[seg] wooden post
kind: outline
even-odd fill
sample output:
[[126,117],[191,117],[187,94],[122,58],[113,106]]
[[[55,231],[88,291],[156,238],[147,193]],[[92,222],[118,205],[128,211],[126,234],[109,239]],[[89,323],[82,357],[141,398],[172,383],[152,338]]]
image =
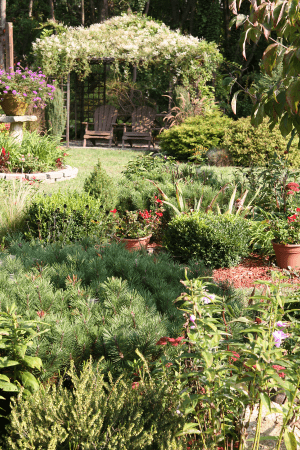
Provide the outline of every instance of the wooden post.
[[14,71],[14,61],[13,40],[13,24],[10,22],[6,22],[5,28],[6,44],[6,71]]
[[68,149],[69,147],[69,140],[70,122],[70,73],[68,73],[67,80],[67,116],[66,139],[66,143]]
[[6,0],[0,0],[0,69],[5,70],[5,55],[4,57],[5,51],[5,34],[6,12]]

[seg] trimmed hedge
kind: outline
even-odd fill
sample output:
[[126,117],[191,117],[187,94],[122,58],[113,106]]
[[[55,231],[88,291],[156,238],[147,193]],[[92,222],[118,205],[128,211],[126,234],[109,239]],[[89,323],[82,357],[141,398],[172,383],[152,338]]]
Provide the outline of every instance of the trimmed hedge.
[[164,237],[166,247],[171,253],[182,261],[186,261],[191,258],[197,258],[202,260],[208,266],[213,268],[234,266],[238,264],[242,257],[248,256],[249,250],[249,221],[239,216],[231,215],[217,215],[194,212],[189,214],[184,214],[176,216],[169,224]]

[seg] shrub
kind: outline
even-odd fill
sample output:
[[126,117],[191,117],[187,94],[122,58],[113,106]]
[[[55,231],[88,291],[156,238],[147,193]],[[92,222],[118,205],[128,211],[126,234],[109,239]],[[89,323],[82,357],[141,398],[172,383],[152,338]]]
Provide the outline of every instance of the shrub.
[[182,429],[184,424],[183,416],[175,413],[181,403],[179,388],[164,377],[157,383],[141,380],[136,383],[119,378],[115,383],[111,377],[106,382],[99,363],[94,369],[91,361],[84,367],[79,377],[75,372],[73,364],[68,375],[73,386],[72,391],[65,389],[60,382],[57,387],[48,385],[43,387],[28,399],[19,396],[17,400],[13,400],[13,405],[11,416],[11,424],[8,428],[9,436],[8,441],[9,449],[15,450],[20,449],[44,448],[64,450],[81,448],[138,450],[142,448],[146,450],[162,450],[167,449],[180,450],[186,448],[185,439],[178,440],[176,433]]
[[29,207],[25,219],[27,226],[27,230],[25,234],[29,239],[36,238],[50,242],[57,240],[64,241],[75,241],[83,237],[96,235],[96,236],[104,238],[107,230],[107,220],[101,200],[96,199],[87,193],[67,192],[59,192],[46,197],[41,195],[36,197]]
[[98,162],[91,173],[86,179],[84,183],[84,190],[92,196],[101,201],[102,206],[106,210],[110,210],[115,208],[117,199],[117,193],[116,188],[113,181],[107,174],[102,167],[99,159]]
[[[265,165],[273,155],[275,148],[278,154],[283,154],[287,147],[288,139],[283,138],[277,124],[271,132],[269,129],[268,120],[264,119],[263,123],[257,128],[252,127],[250,117],[245,118],[241,118],[234,122],[226,129],[224,139],[224,144],[228,149],[231,158],[234,164],[240,166]],[[300,162],[300,158],[296,140],[294,140],[290,150],[290,160],[294,166],[299,167]]]
[[170,222],[165,233],[165,244],[168,250],[174,255],[184,261],[194,257],[201,259],[207,265],[211,267],[228,267],[233,266],[239,263],[240,259],[249,253],[249,225],[247,220],[238,216],[226,215],[217,215],[198,213],[191,213],[177,216]]
[[229,127],[232,122],[233,121],[226,116],[222,115],[220,111],[217,110],[204,116],[197,116],[186,119],[182,125],[175,126],[170,129],[163,132],[160,136],[160,144],[163,151],[179,160],[186,160],[190,157],[197,151],[197,147],[206,147],[204,148],[221,147],[226,128]]
[[47,129],[51,135],[56,136],[60,140],[65,129],[67,116],[66,110],[64,107],[64,96],[62,90],[58,88],[55,91],[53,95],[53,101],[48,104],[45,109],[45,113],[46,125]]

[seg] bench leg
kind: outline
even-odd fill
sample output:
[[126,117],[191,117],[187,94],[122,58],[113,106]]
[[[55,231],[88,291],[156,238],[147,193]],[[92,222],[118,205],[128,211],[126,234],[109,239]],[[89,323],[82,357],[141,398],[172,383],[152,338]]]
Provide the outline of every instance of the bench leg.
[[124,149],[124,139],[122,139],[122,149]]
[[86,139],[84,139],[83,142],[83,147],[86,147]]

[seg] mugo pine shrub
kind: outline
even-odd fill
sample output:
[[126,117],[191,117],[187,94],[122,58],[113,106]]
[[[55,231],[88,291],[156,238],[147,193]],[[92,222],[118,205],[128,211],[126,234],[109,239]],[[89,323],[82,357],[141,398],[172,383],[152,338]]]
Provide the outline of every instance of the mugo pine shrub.
[[176,413],[181,404],[179,389],[165,377],[158,383],[142,379],[138,382],[133,383],[120,378],[114,383],[111,377],[106,381],[101,370],[101,363],[94,368],[91,360],[78,376],[72,364],[69,374],[73,387],[72,391],[65,389],[62,384],[41,386],[40,390],[27,399],[20,395],[17,400],[13,400],[11,423],[9,429],[8,448],[12,450],[38,449],[45,448],[56,450],[94,449],[99,450],[103,449],[112,450],[122,449],[127,450],[181,450],[186,449],[185,439],[178,440],[176,433],[182,429],[184,424],[184,417]]
[[102,167],[99,159],[98,162],[91,173],[86,179],[84,183],[84,190],[92,196],[101,201],[104,210],[110,210],[115,208],[117,199],[117,190],[112,179],[107,175],[106,171]]
[[87,193],[68,192],[66,193],[59,192],[46,197],[42,195],[36,197],[29,207],[25,219],[27,225],[25,233],[28,239],[35,238],[49,242],[60,241],[64,242],[75,241],[84,237],[90,236],[105,237],[107,220],[106,215],[101,200],[96,199]]
[[171,128],[160,135],[160,146],[163,151],[179,160],[186,160],[190,157],[193,156],[199,147],[204,147],[208,149],[222,146],[225,132],[225,129],[231,126],[232,120],[222,114],[217,110],[204,116],[200,115],[186,119],[183,124]]
[[204,264],[213,268],[234,266],[239,263],[240,259],[249,253],[249,224],[247,220],[238,216],[230,215],[217,215],[192,212],[194,213],[179,215],[172,219],[165,232],[165,244],[168,250],[182,261],[186,261],[191,258],[197,258],[203,260]]

